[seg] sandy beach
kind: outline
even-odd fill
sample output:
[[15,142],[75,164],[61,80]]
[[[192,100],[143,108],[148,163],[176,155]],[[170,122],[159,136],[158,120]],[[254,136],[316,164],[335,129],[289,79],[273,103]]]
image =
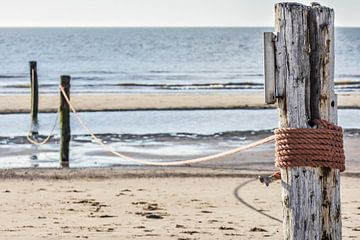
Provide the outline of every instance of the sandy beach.
[[[273,159],[274,153],[273,147],[267,146],[202,164],[175,168],[135,167],[95,168],[62,170],[58,169],[0,169],[0,206],[2,210],[0,221],[0,239],[172,239],[183,240],[206,239],[282,239],[282,229],[281,183],[278,182],[266,187],[257,180],[258,175],[270,174],[275,170]],[[195,94],[153,95],[73,95],[72,99],[76,108],[82,111],[160,109],[172,109],[271,108],[276,106],[263,104],[263,94],[244,93],[242,94],[215,94],[199,95]],[[342,174],[341,184],[342,202],[343,239],[360,239],[360,188],[358,183],[360,175],[359,151],[360,138],[357,130],[350,130],[345,133],[346,172]],[[29,96],[2,95],[0,99],[0,113],[29,112]],[[360,108],[359,95],[339,95],[338,100],[339,106],[343,108]],[[44,112],[55,111],[59,96],[45,95],[40,97],[40,109]],[[248,138],[252,141],[265,136],[257,134]],[[132,156],[139,157],[136,152],[130,152]]]
[[[124,170],[108,169],[92,169],[73,171],[49,170],[13,170],[1,173],[0,195],[2,212],[0,220],[0,239],[179,239],[281,239],[282,233],[280,191],[280,183],[275,183],[268,187],[261,185],[256,179],[256,173],[242,175],[233,171],[222,171],[204,170],[200,171],[185,168],[180,170],[168,169],[156,170],[157,175],[149,176],[149,171],[144,169],[132,170],[133,175],[126,175]],[[343,176],[341,181],[342,199],[343,239],[356,239],[360,237],[360,207],[358,178]],[[174,172],[183,174],[171,177]],[[193,177],[198,173],[200,177]]]
[[[111,168],[57,169],[28,168],[24,169],[0,169],[0,206],[2,210],[0,221],[0,239],[152,239],[175,239],[179,240],[202,239],[282,239],[282,229],[281,183],[277,182],[266,187],[257,180],[257,176],[270,174],[275,170],[273,159],[273,149],[269,146],[265,148],[255,149],[211,162],[182,167],[133,167],[127,166]],[[360,188],[358,183],[360,175],[359,152],[360,137],[355,133],[346,133],[345,146],[347,162],[347,169],[341,177],[343,239],[356,239],[360,237]]]
[[[275,105],[267,105],[264,101],[264,96],[262,91],[256,92],[252,92],[235,94],[224,93],[204,94],[127,94],[88,94],[84,95],[80,94],[74,94],[70,97],[78,111],[105,111],[128,110],[142,110],[187,109],[254,109],[275,108]],[[22,94],[24,95],[0,95],[0,113],[9,113],[30,112],[30,95]],[[41,112],[56,112],[59,100],[59,96],[55,95],[40,95],[39,108]],[[338,94],[338,104],[339,108],[360,108],[360,94]]]

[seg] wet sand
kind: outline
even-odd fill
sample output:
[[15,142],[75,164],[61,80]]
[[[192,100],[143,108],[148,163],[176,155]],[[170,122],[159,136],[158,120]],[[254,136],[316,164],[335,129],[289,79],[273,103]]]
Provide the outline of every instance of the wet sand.
[[[268,105],[264,103],[263,91],[255,91],[257,92],[232,93],[196,94],[198,93],[180,94],[116,94],[88,94],[84,95],[80,94],[73,94],[71,98],[76,108],[80,111],[105,111],[128,110],[134,110],[189,109],[252,109],[275,108],[275,105]],[[0,113],[10,113],[29,112],[30,106],[30,96],[25,94],[23,95],[0,95]],[[338,95],[338,108],[360,108],[360,94],[342,94]],[[59,96],[55,95],[41,95],[39,102],[40,111],[45,112],[56,112],[59,100]]]
[[[156,177],[142,176],[139,169],[137,175],[116,175],[117,170],[101,169],[100,175],[95,168],[90,170],[78,171],[79,175],[58,170],[43,171],[43,175],[30,180],[23,177],[33,175],[37,170],[19,170],[17,177],[13,174],[3,178],[0,184],[0,206],[2,210],[0,221],[0,239],[149,239],[282,239],[280,182],[267,187],[261,185],[252,175],[224,175],[215,177],[210,170],[200,178],[188,174],[197,170],[180,170],[185,175],[174,177],[165,176],[174,170],[166,170]],[[360,189],[357,178],[343,177],[341,181],[342,199],[343,239],[356,239],[360,237]],[[107,170],[110,175],[103,175]],[[90,175],[84,177],[85,172]]]

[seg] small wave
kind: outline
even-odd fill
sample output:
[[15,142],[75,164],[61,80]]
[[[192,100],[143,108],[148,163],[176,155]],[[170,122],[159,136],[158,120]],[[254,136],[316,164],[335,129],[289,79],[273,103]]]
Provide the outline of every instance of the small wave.
[[[228,140],[234,140],[245,141],[249,137],[261,135],[267,135],[273,133],[273,130],[261,130],[257,131],[236,131],[222,132],[211,134],[201,134],[181,132],[175,133],[164,133],[142,134],[115,134],[111,133],[97,134],[97,137],[106,142],[112,143],[113,142],[134,142],[138,141],[145,142],[176,140],[209,140],[213,139]],[[16,136],[12,137],[0,137],[0,145],[15,144],[29,144],[25,136]],[[73,141],[83,143],[88,142],[88,143],[92,142],[91,136],[87,134],[75,134],[71,137]],[[52,144],[58,141],[58,135],[56,138],[51,140]]]
[[164,73],[172,73],[169,71],[155,70],[151,70],[153,71],[149,71],[149,73],[161,74]]
[[335,84],[337,86],[347,86],[356,85],[360,85],[360,81],[336,81]]
[[241,74],[241,76],[250,77],[262,77],[265,75],[263,74],[259,74],[261,73],[257,74]]
[[207,89],[235,89],[262,88],[264,84],[260,83],[245,82],[241,83],[215,83],[193,84],[146,84],[126,83],[116,84],[117,86],[124,87],[149,87],[161,89],[176,90]]
[[335,88],[337,91],[344,92],[353,92],[358,91],[359,88],[360,90],[360,81],[339,81],[335,82]]
[[163,89],[178,90],[197,90],[201,89],[203,90],[214,89],[212,90],[219,89],[217,90],[226,89],[255,89],[262,88],[264,84],[257,83],[245,82],[243,83],[220,83],[200,84],[192,84],[184,85],[180,84],[174,85],[165,85],[162,87]]
[[0,75],[0,79],[9,79],[20,78],[24,78],[27,76],[23,75]]
[[126,72],[117,71],[113,71],[97,70],[93,70],[89,71],[82,71],[78,73],[83,74],[102,74],[106,75],[119,74],[126,74]]
[[14,85],[9,85],[1,86],[4,88],[15,88],[19,89],[30,88],[30,84],[12,84]]
[[85,77],[80,76],[76,77],[72,77],[72,80],[91,80],[89,81],[96,80],[103,80],[103,78],[99,77]]
[[335,76],[338,78],[360,78],[360,74],[339,74]]

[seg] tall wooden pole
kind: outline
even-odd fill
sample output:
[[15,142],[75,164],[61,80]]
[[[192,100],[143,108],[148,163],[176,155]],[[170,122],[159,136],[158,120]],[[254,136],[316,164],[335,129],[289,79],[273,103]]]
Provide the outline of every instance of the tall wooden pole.
[[[334,13],[332,9],[316,4],[309,6],[293,3],[280,3],[275,5],[275,12],[277,39],[275,44],[276,66],[276,95],[278,99],[280,119],[279,127],[311,128],[311,119],[320,119],[327,120],[333,123],[337,123],[337,116],[336,97],[334,91]],[[327,168],[297,167],[281,168],[282,182],[282,192],[284,239],[341,239],[340,179],[338,170]]]
[[[62,93],[60,91],[60,104],[59,108],[60,116],[60,163],[61,167],[69,168],[69,147],[71,134],[70,129],[70,108]],[[65,76],[61,76],[61,85],[63,88],[69,100],[70,98],[70,81],[71,77],[66,75]]]
[[29,62],[30,68],[30,76],[31,96],[31,109],[30,111],[32,124],[31,135],[33,136],[38,134],[38,83],[37,66],[37,62],[35,61],[31,61]]

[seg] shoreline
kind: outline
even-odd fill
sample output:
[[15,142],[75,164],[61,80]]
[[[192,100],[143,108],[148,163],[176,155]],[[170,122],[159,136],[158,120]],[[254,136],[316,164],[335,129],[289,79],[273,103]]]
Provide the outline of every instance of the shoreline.
[[[263,92],[258,92],[234,93],[221,93],[201,94],[197,93],[181,94],[119,94],[75,94],[71,95],[71,99],[75,107],[78,111],[123,111],[168,110],[188,110],[231,109],[263,109],[276,108],[276,104],[265,105]],[[0,95],[0,113],[4,114],[9,113],[30,113],[30,94],[22,95]],[[338,109],[360,109],[360,94],[338,94]],[[45,113],[56,112],[59,101],[59,95],[39,95],[39,111]]]
[[[145,166],[127,166],[122,166],[117,167],[85,168],[72,168],[68,169],[54,168],[22,168],[0,169],[0,179],[5,180],[57,180],[61,181],[84,180],[98,180],[100,181],[116,179],[146,179],[183,178],[251,178],[256,179],[261,175],[270,175],[275,172],[267,169],[250,169],[246,170],[240,169],[223,168],[214,166],[196,166],[163,167]],[[360,178],[360,171],[346,171],[341,173],[341,177],[352,178]],[[260,182],[258,181],[259,185],[262,186]]]
[[[203,176],[246,176],[261,173],[271,173],[276,171],[274,163],[274,144],[271,143],[242,152],[222,157],[206,162],[174,167],[157,167],[138,164],[118,158],[100,148],[88,139],[80,138],[79,142],[74,141],[71,149],[70,162],[71,169],[67,170],[58,169],[59,164],[58,145],[57,141],[53,141],[45,148],[39,148],[36,153],[38,160],[32,160],[28,157],[33,154],[32,149],[23,136],[20,141],[16,139],[4,144],[0,144],[0,149],[2,165],[0,169],[0,177],[9,178],[13,177],[22,178],[35,178],[38,174],[42,179],[48,175],[52,178],[69,178],[78,176],[99,178],[103,175],[112,176],[118,178],[130,176],[134,177],[143,175],[148,177],[173,176],[195,176],[199,174]],[[190,138],[164,137],[149,139],[145,142],[126,137],[115,139],[111,136],[104,141],[118,151],[133,158],[159,162],[164,161],[176,161],[197,158],[223,152],[270,135],[264,133],[237,137],[233,139],[232,135],[215,138],[210,137],[202,138]],[[346,159],[346,170],[342,175],[347,176],[360,176],[360,150],[359,146],[360,142],[359,132],[358,131],[348,131],[344,136],[344,143]],[[34,168],[23,168],[33,166]],[[168,152],[171,146],[172,151]]]

